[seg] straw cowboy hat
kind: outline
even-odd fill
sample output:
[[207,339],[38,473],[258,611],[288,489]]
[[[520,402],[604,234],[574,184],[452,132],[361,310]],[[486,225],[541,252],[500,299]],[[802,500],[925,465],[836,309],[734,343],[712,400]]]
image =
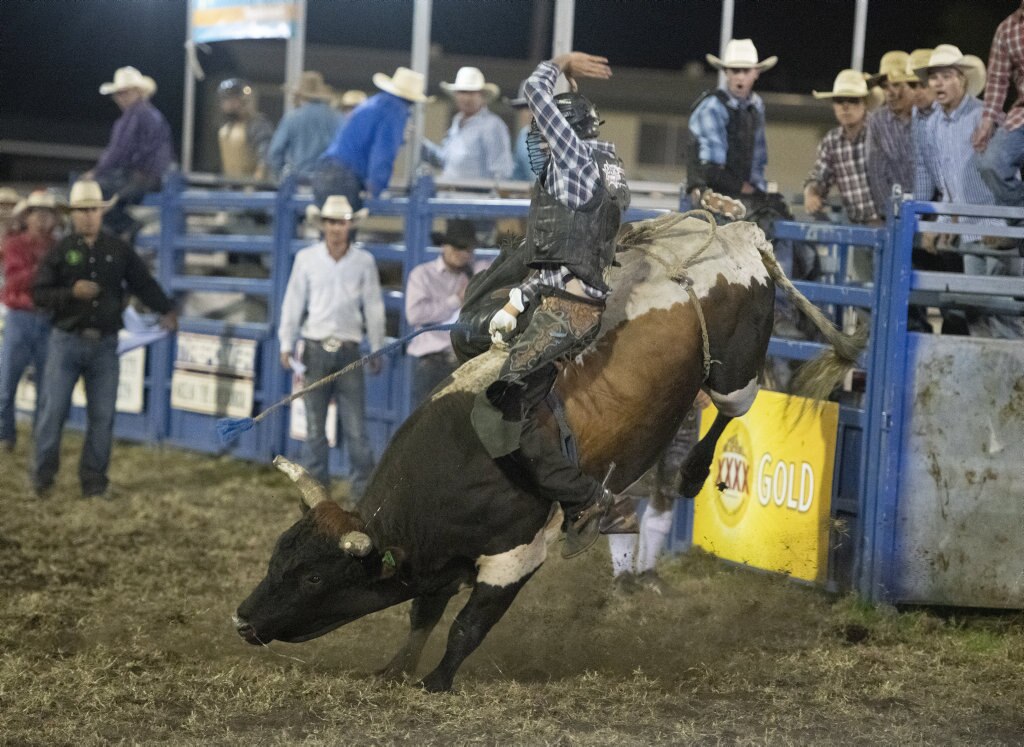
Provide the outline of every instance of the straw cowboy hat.
[[322,74],[317,71],[303,71],[300,76],[297,86],[282,86],[288,92],[306,99],[313,100],[331,101],[335,94],[333,89],[325,83]]
[[869,86],[880,85],[887,82],[896,83],[903,83],[915,80],[916,76],[912,73],[907,74],[907,66],[910,56],[906,51],[893,50],[884,53],[879,63],[879,71],[869,77]]
[[909,54],[906,69],[908,76],[912,76],[910,80],[919,80],[915,70],[918,68],[927,67],[934,49],[930,48],[920,48],[914,50]]
[[483,74],[478,68],[466,66],[458,69],[454,83],[441,82],[440,87],[447,93],[451,94],[457,92],[482,92],[489,100],[494,98],[500,93],[500,89],[496,84],[486,82]]
[[964,55],[958,47],[950,44],[939,44],[932,52],[926,65],[913,69],[917,76],[923,80],[927,80],[929,74],[937,68],[954,67],[960,70],[966,77],[966,91],[969,96],[976,97],[984,90],[986,79],[986,70],[984,62],[979,58],[973,55]]
[[322,208],[319,210],[318,221],[322,221],[323,219],[352,221],[354,223],[358,222],[367,216],[369,212],[366,207],[358,211],[353,211],[351,205],[346,196],[342,195],[332,195],[327,197]]
[[126,66],[117,69],[113,77],[113,81],[104,83],[100,86],[99,91],[101,95],[108,95],[129,89],[136,88],[140,90],[144,96],[148,98],[156,92],[157,86],[153,78],[141,74],[139,70],[131,66]]
[[843,69],[835,78],[832,91],[828,92],[812,91],[812,95],[818,99],[849,98],[863,98],[870,109],[878,103],[878,99],[873,96],[868,86],[867,76],[863,73],[852,69]]
[[18,216],[30,209],[47,209],[55,212],[64,206],[51,191],[45,190],[33,190],[26,198],[19,200],[13,210],[13,215]]
[[422,102],[427,100],[425,93],[425,78],[422,74],[405,67],[398,67],[392,77],[380,72],[373,74],[372,83],[381,90],[412,102]]
[[68,203],[69,209],[83,209],[100,208],[105,210],[115,203],[116,197],[104,201],[101,188],[97,181],[89,180],[79,180],[74,183],[70,192]]
[[0,205],[14,205],[20,202],[22,198],[17,191],[9,187],[0,187]]
[[751,39],[733,39],[728,42],[723,59],[707,53],[706,58],[709,64],[717,69],[727,69],[732,68],[736,69],[751,68],[761,71],[765,71],[775,66],[778,61],[777,56],[772,56],[758,62],[758,53]]
[[346,108],[353,108],[364,102],[367,98],[367,95],[364,91],[356,89],[352,89],[344,92],[341,96],[338,101],[339,106]]

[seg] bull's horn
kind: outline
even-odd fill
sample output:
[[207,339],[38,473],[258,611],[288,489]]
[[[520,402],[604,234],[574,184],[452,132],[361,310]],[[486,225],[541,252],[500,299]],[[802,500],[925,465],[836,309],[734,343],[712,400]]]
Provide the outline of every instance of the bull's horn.
[[373,546],[371,538],[367,534],[357,531],[350,531],[341,536],[339,543],[340,548],[345,552],[356,557],[365,557],[371,550]]
[[329,499],[329,495],[323,485],[309,474],[304,468],[279,455],[274,458],[273,463],[276,467],[287,475],[291,480],[297,484],[303,495],[303,500],[309,508],[313,508],[321,502]]

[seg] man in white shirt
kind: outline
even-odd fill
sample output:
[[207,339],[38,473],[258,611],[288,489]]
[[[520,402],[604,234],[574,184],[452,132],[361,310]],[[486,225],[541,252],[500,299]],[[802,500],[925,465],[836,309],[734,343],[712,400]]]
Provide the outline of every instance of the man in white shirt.
[[[432,234],[432,242],[440,248],[440,254],[436,259],[420,264],[410,272],[406,287],[405,301],[406,321],[414,329],[456,320],[464,299],[466,288],[472,275],[486,268],[489,263],[485,261],[474,261],[475,230],[471,221],[451,218],[447,223],[445,234]],[[458,365],[449,333],[440,331],[421,334],[408,343],[406,353],[413,358],[412,373],[412,401],[415,406],[421,403],[436,386],[455,370]]]
[[[354,214],[347,197],[332,194],[325,202],[319,216],[324,240],[297,252],[284,297],[278,334],[282,367],[290,369],[293,351],[300,334],[303,342],[302,359],[306,382],[314,382],[359,359],[364,331],[372,352],[382,348],[385,329],[385,312],[376,264],[371,254],[349,240],[350,229],[361,214]],[[336,399],[342,439],[347,444],[351,470],[351,498],[358,499],[364,491],[374,465],[373,456],[365,430],[365,384],[362,370],[358,368],[304,396],[307,430],[303,451],[303,466],[324,486],[329,488],[328,451],[326,424],[328,404],[332,396]],[[380,372],[380,359],[370,359],[365,366],[373,375]]]

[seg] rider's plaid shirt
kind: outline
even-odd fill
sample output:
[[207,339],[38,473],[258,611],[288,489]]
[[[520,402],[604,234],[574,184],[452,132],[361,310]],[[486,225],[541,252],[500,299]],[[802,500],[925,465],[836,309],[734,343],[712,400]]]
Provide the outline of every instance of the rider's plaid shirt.
[[[1001,124],[1005,130],[1012,131],[1024,126],[1024,2],[1022,7],[1005,19],[998,27],[992,41],[988,65],[988,75],[985,91],[983,115],[984,118]],[[1004,115],[1003,109],[1011,80],[1017,89],[1017,98],[1010,112]]]
[[[614,156],[616,151],[611,143],[595,140],[583,140],[573,130],[553,101],[553,91],[561,69],[550,62],[542,62],[528,79],[524,87],[525,97],[541,132],[549,146],[551,156],[547,163],[544,178],[545,187],[556,199],[572,209],[579,209],[591,199],[600,185],[600,172],[593,155],[594,147]],[[543,269],[524,286],[524,291],[544,285],[562,289],[573,276],[565,267]],[[605,293],[584,284],[588,297],[603,298]]]

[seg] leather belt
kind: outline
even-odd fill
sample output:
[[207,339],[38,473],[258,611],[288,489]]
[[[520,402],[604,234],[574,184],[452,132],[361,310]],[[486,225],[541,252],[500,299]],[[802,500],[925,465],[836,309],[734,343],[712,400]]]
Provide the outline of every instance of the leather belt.
[[347,345],[357,345],[357,343],[349,341],[346,341],[336,337],[329,337],[322,340],[313,341],[320,345],[325,352],[332,353],[338,352],[343,347]]

